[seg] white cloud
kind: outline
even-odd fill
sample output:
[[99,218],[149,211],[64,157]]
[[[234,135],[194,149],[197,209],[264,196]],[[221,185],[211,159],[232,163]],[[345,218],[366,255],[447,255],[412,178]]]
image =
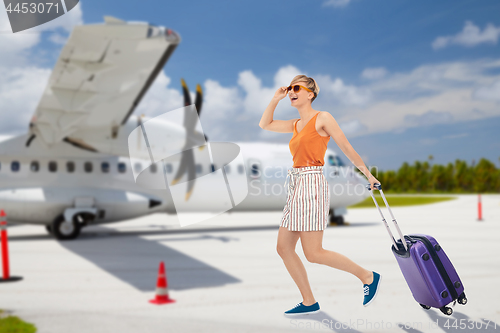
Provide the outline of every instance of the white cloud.
[[466,21],[463,30],[457,34],[453,36],[445,36],[437,37],[432,44],[433,49],[439,49],[444,48],[452,44],[460,45],[468,47],[472,47],[482,43],[496,44],[500,35],[500,27],[495,27],[492,23],[487,24],[482,33],[481,30],[478,26],[474,25],[472,21]]
[[375,68],[365,68],[361,74],[361,77],[367,79],[371,80],[375,80],[380,79],[384,77],[388,74],[388,71],[383,67],[379,67]]
[[289,84],[295,76],[303,74],[299,69],[294,66],[290,65],[287,65],[287,66],[279,68],[277,72],[274,77],[274,81],[276,89],[281,86],[288,86]]
[[[352,137],[380,132],[403,131],[407,128],[485,118],[500,115],[496,102],[486,97],[496,96],[496,82],[500,80],[500,75],[494,76],[484,73],[500,69],[500,59],[422,65],[408,72],[390,73],[379,79],[360,86],[345,83],[341,78],[333,78],[329,76],[303,72],[296,67],[290,65],[277,69],[272,86],[264,86],[261,79],[249,70],[242,71],[238,76],[237,84],[230,86],[223,86],[215,80],[208,80],[204,82],[205,92],[204,108],[201,119],[205,133],[212,139],[229,140],[280,140],[283,134],[260,130],[258,124],[264,111],[278,87],[289,83],[296,74],[303,74],[314,77],[321,88],[318,100],[312,105],[315,109],[330,112],[337,120],[345,133]],[[300,116],[286,97],[278,105],[274,113],[274,119],[292,119]],[[488,94],[484,94],[487,88],[491,90]]]
[[449,123],[453,122],[453,115],[449,112],[446,111],[438,112],[431,110],[419,115],[411,114],[405,115],[404,120],[412,125],[412,127],[417,126],[426,126],[443,123]]
[[0,67],[0,134],[10,134],[27,132],[30,119],[33,114],[50,75],[51,70],[34,67],[11,68]]
[[[293,66],[289,65],[278,69],[278,70],[274,77],[274,85],[270,87],[263,87],[260,79],[255,76],[252,71],[247,70],[240,73],[238,77],[238,85],[241,90],[242,88],[242,97],[243,111],[249,115],[256,115],[260,118],[263,112],[268,105],[278,88],[282,86],[287,86],[296,75],[303,74],[300,70]],[[289,103],[288,97],[285,97],[278,105],[275,111],[275,115],[278,115],[276,119],[282,119],[282,112],[285,112],[286,108],[286,103]]]
[[[184,106],[183,97],[179,89],[168,88],[171,80],[162,70],[160,72],[151,86],[141,101],[134,113],[138,115],[143,114],[149,117],[154,117],[159,115],[179,108]],[[194,98],[191,99],[194,103]]]
[[209,114],[215,120],[234,119],[232,120],[238,121],[239,117],[242,113],[243,105],[242,97],[240,91],[237,87],[231,87],[227,88],[220,85],[219,82],[210,79],[205,81],[204,85],[205,89],[203,105],[202,109],[204,114]]
[[321,89],[320,93],[321,93],[326,97],[331,96],[335,101],[347,106],[363,106],[367,104],[370,100],[372,96],[372,92],[368,89],[364,87],[357,87],[353,85],[348,85],[344,84],[343,80],[339,78],[332,79],[329,75],[316,75],[315,79]]
[[49,39],[52,43],[62,45],[66,44],[68,37],[66,37],[61,34],[57,33],[53,33],[49,38]]
[[327,1],[323,2],[323,6],[341,7],[344,7],[348,5],[351,1],[352,0],[325,0]]
[[478,99],[487,100],[500,101],[500,80],[499,80],[492,84],[492,85],[481,87],[474,92],[473,96]]
[[[490,75],[500,69],[500,60],[481,60],[473,62],[460,62],[422,65],[408,72],[388,74],[383,78],[361,86],[347,84],[340,78],[332,78],[327,75],[308,74],[291,65],[280,68],[276,71],[272,86],[264,86],[261,79],[249,70],[240,72],[236,85],[224,86],[214,80],[205,80],[204,85],[204,100],[201,119],[204,131],[211,140],[281,140],[282,134],[263,131],[257,126],[264,111],[279,85],[287,85],[296,74],[304,74],[315,78],[322,90],[313,105],[314,109],[330,112],[337,120],[345,133],[351,137],[379,132],[402,131],[406,128],[479,119],[500,115],[498,105],[500,75]],[[0,70],[0,109],[4,110],[0,119],[0,129],[4,134],[16,130],[25,131],[50,73],[50,69],[33,68]],[[173,85],[163,71],[157,78],[135,112],[152,117],[182,107],[183,101],[180,86]],[[274,119],[291,119],[299,117],[297,110],[290,106],[289,100],[285,97],[274,112]],[[192,96],[194,101],[195,84],[191,83]]]
[[357,134],[367,129],[367,127],[360,122],[361,121],[354,119],[356,120],[351,120],[343,123],[339,123],[339,125],[344,133],[344,134],[348,135],[349,134]]
[[48,37],[53,41],[61,40],[62,36],[56,30],[61,29],[69,33],[75,25],[83,24],[81,6],[79,2],[71,11],[56,19],[36,27],[13,34],[6,11],[4,6],[0,6],[0,51],[0,66],[14,66],[25,65],[29,63],[28,59],[29,55],[28,51],[40,42],[42,32],[52,31],[60,37]]

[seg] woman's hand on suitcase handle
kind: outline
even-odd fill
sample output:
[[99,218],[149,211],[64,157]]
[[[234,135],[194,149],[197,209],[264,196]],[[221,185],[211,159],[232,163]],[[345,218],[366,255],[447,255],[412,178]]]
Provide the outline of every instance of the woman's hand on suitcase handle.
[[373,189],[381,190],[382,188],[381,183],[374,177],[369,178],[370,184],[366,185],[366,188],[369,190],[375,190]]

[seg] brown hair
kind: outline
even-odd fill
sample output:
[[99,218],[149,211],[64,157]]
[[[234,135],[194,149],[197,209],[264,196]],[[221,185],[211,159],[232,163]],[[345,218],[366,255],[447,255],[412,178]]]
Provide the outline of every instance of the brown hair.
[[311,101],[311,103],[315,100],[320,90],[319,87],[316,82],[312,77],[308,77],[305,75],[296,75],[292,80],[290,84],[291,85],[292,85],[298,82],[305,82],[305,86],[314,92],[314,96]]

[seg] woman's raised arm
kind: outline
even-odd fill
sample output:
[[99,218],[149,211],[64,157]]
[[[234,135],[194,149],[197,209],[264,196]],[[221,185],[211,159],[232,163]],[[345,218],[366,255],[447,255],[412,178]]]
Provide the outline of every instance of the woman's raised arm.
[[275,132],[286,133],[293,132],[293,128],[294,122],[299,119],[283,120],[274,120],[273,115],[274,111],[280,100],[287,96],[287,88],[283,86],[278,89],[272,99],[265,111],[260,121],[259,126],[263,129]]

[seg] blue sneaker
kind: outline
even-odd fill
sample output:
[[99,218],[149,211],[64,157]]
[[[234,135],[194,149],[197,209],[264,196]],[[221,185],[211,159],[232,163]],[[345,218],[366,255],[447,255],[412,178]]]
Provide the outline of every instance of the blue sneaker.
[[375,272],[373,272],[373,282],[370,284],[364,284],[363,288],[364,290],[364,299],[363,304],[365,307],[371,304],[377,295],[380,286],[381,276],[381,275]]
[[293,308],[289,310],[284,313],[286,315],[297,315],[314,313],[319,311],[320,309],[319,303],[317,302],[309,306],[305,306],[302,302],[300,302]]

